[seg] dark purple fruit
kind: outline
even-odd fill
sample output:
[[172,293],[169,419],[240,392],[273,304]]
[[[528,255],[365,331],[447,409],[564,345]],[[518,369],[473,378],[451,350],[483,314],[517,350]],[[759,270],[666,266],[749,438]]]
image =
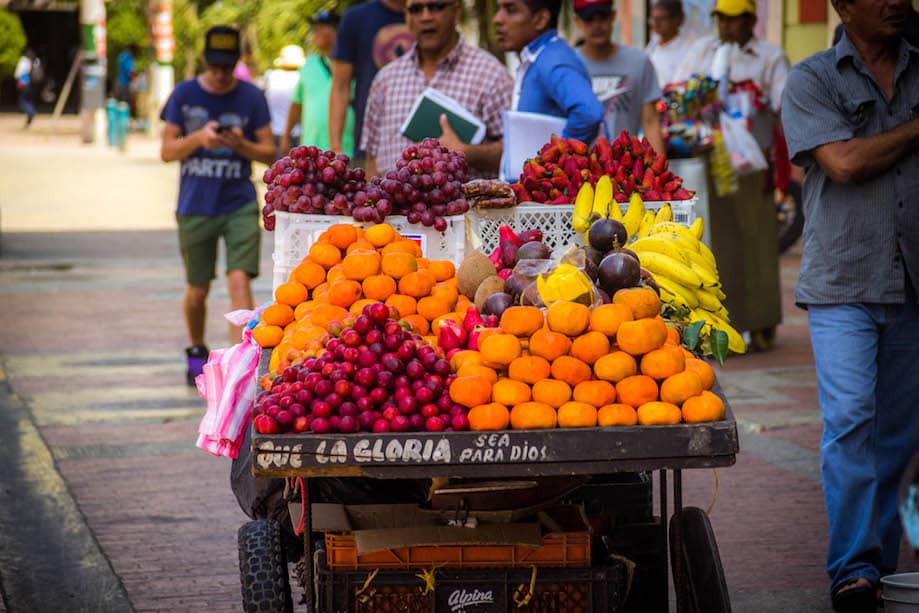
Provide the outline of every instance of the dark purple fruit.
[[583,269],[585,274],[592,280],[590,281],[596,282],[598,278],[599,268],[597,264],[593,260],[589,258],[585,258]]
[[627,248],[623,248],[619,250],[620,252],[631,256],[637,261],[638,261],[640,265],[640,259],[638,255],[634,252],[631,250]]
[[504,240],[499,243],[501,262],[505,268],[513,268],[518,260],[518,248],[511,240]]
[[599,305],[610,304],[611,300],[609,294],[601,288],[597,287],[595,288],[596,294],[596,300],[595,305]]
[[524,288],[532,281],[520,274],[514,273],[505,282],[504,291],[512,296],[516,302],[522,293]]
[[541,308],[545,306],[538,292],[537,285],[534,281],[528,285],[523,291],[520,298],[520,303],[524,306],[535,306]]
[[518,261],[524,259],[548,259],[551,255],[551,249],[543,243],[538,241],[531,241],[523,244],[517,251],[516,255]]
[[514,304],[514,297],[507,293],[503,292],[498,292],[488,297],[485,302],[483,308],[484,314],[489,315],[501,316],[505,310]]
[[598,279],[600,287],[612,295],[619,289],[636,286],[640,280],[640,265],[636,259],[624,253],[618,252],[606,256],[600,263]]
[[599,219],[591,224],[587,238],[590,246],[602,252],[606,252],[623,247],[626,243],[628,236],[627,232],[623,224],[617,220],[609,219]]
[[598,265],[602,260],[605,253],[588,245],[582,248],[586,258],[594,263],[594,265]]

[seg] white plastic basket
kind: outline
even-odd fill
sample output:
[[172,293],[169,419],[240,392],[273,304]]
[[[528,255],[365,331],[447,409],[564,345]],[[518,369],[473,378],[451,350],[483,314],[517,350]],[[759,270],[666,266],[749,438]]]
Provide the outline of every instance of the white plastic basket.
[[[572,205],[551,205],[531,203],[523,203],[515,207],[503,209],[472,209],[468,215],[469,227],[467,234],[466,251],[478,249],[489,255],[499,244],[499,228],[503,225],[508,225],[516,232],[532,229],[541,229],[543,233],[543,242],[553,250],[579,241],[580,237],[571,226]],[[673,213],[673,221],[687,226],[691,224],[695,217],[694,206],[698,198],[694,197],[690,200],[670,202]],[[665,202],[645,202],[646,209],[657,211]],[[627,208],[627,204],[620,204],[623,214]]]
[[[359,223],[349,216],[312,215],[275,212],[275,219],[273,264],[274,262],[273,288],[286,281],[291,271],[300,264],[319,235],[332,225],[346,223],[366,227],[374,224],[368,223]],[[417,224],[409,224],[404,216],[389,216],[384,220],[404,237],[418,242],[425,257],[430,259],[449,260],[458,266],[464,257],[466,225],[464,216],[446,217],[447,230],[443,232]]]

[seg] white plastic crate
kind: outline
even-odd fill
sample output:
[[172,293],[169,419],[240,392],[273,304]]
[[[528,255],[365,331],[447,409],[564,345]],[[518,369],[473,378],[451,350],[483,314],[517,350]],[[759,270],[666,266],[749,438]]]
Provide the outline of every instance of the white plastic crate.
[[[468,215],[469,227],[467,234],[466,251],[478,249],[489,255],[499,244],[499,228],[503,225],[508,225],[516,232],[532,229],[541,229],[543,233],[543,242],[553,250],[579,241],[580,236],[571,226],[572,205],[551,205],[531,203],[523,203],[515,207],[503,209],[472,209]],[[669,202],[673,212],[673,221],[688,226],[692,223],[695,217],[694,207],[697,200],[694,196],[691,200]],[[645,202],[646,209],[657,211],[665,202]],[[624,214],[628,204],[620,204]]]
[[[311,215],[275,212],[274,249],[272,257],[274,263],[273,288],[286,281],[291,271],[298,266],[307,255],[310,247],[322,232],[332,225],[346,223],[368,228],[373,223],[359,223],[349,216]],[[409,224],[404,216],[389,216],[384,220],[404,237],[418,242],[425,257],[440,260],[449,260],[458,266],[464,257],[466,225],[464,216],[446,217],[447,229],[444,233],[418,224]]]

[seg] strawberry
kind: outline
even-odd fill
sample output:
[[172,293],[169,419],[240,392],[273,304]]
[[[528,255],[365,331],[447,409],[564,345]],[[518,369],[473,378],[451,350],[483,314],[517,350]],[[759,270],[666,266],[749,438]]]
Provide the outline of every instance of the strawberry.
[[614,194],[614,198],[616,202],[620,203],[624,203],[628,202],[629,198],[626,194],[619,192],[618,192]]
[[577,158],[570,157],[565,161],[564,168],[564,172],[568,177],[573,176],[577,173],[578,169]]
[[634,161],[632,155],[629,151],[625,151],[620,158],[620,165],[626,168],[631,169]]
[[663,172],[666,167],[666,159],[664,156],[658,155],[651,165],[650,167],[655,175],[659,175]]
[[563,189],[569,186],[569,179],[566,175],[562,174],[561,176],[554,176],[551,180],[551,184],[555,187],[559,189]]
[[540,153],[542,160],[547,163],[552,163],[556,161],[561,153],[556,147],[552,147],[545,151]]
[[666,191],[661,194],[661,196],[660,200],[663,201],[669,201],[674,199],[672,193],[670,192],[666,192]]
[[661,197],[659,192],[653,189],[648,189],[650,190],[645,191],[643,195],[643,199],[647,202],[660,201]]
[[567,142],[570,150],[574,153],[578,155],[586,155],[588,150],[587,146],[585,143],[573,138],[569,138]]
[[637,138],[633,137],[632,139],[631,148],[633,155],[637,158],[641,158],[645,152],[645,148],[642,144]]
[[569,196],[562,195],[548,202],[548,204],[558,205],[559,204],[571,204]]
[[681,187],[673,193],[673,200],[687,200],[692,198],[693,193]]
[[663,191],[668,192],[673,192],[679,188],[681,183],[678,179],[674,179],[663,185]]
[[531,191],[531,201],[539,203],[543,203],[547,200],[546,196],[544,192],[539,190]]
[[632,175],[638,180],[643,176],[644,172],[644,166],[641,159],[636,159],[632,166]]
[[650,168],[646,168],[642,176],[642,184],[648,186],[646,187],[651,187],[656,177],[655,177],[654,173]]

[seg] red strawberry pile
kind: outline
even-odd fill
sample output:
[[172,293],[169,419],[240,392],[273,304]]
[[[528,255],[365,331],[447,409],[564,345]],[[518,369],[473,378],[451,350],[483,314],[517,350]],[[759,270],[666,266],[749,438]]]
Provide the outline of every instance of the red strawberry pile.
[[575,139],[566,139],[553,135],[536,157],[526,161],[518,182],[512,186],[520,202],[528,201],[553,204],[569,204],[573,202],[580,187],[589,181],[593,186],[601,175],[609,175],[614,185],[614,197],[617,202],[626,203],[633,192],[638,192],[645,201],[689,200],[694,194],[682,187],[682,179],[669,170],[666,158],[654,150],[645,138],[640,140],[624,131],[611,143],[604,137],[600,137],[589,150],[585,144]]

